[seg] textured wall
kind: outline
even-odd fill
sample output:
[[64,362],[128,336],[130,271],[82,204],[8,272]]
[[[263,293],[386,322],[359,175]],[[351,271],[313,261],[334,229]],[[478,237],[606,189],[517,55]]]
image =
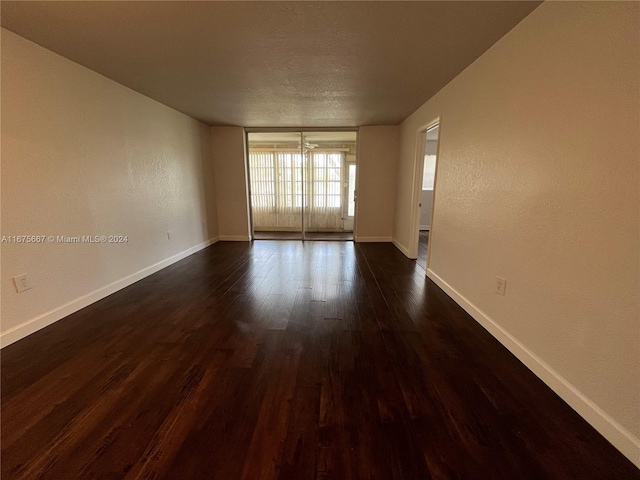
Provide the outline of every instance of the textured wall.
[[393,212],[395,193],[396,170],[398,151],[398,136],[399,128],[395,126],[367,126],[359,128],[358,141],[357,200],[356,225],[357,241],[390,241],[393,229]]
[[[209,210],[205,188],[212,183],[209,127],[137,93],[3,29],[2,38],[2,235],[126,235],[129,242],[120,244],[2,244],[2,332],[203,242],[217,235],[214,195],[209,191]],[[12,277],[24,273],[29,275],[34,288],[19,294],[15,292]]]
[[[416,130],[441,115],[440,150],[431,241],[431,270],[534,355],[569,384],[562,387],[590,406],[601,431],[611,428],[609,438],[638,461],[640,426],[639,185],[640,142],[639,93],[640,52],[638,26],[640,5],[636,2],[546,2],[401,125],[401,150],[396,201],[395,239],[407,245]],[[496,275],[507,279],[507,296],[495,295]]]
[[222,240],[248,241],[250,233],[249,222],[249,206],[247,192],[246,169],[244,139],[244,129],[240,127],[211,127],[212,151],[214,169],[219,231]]

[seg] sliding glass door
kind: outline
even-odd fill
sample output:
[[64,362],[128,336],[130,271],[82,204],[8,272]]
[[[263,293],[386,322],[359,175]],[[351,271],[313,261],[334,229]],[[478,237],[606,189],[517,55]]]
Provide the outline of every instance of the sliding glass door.
[[257,132],[248,134],[249,176],[251,209],[254,238],[352,239],[355,210],[356,132]]
[[286,132],[282,133],[248,133],[250,196],[252,220],[254,237],[302,238],[303,204],[303,181],[304,175],[301,145],[301,134],[297,132]]

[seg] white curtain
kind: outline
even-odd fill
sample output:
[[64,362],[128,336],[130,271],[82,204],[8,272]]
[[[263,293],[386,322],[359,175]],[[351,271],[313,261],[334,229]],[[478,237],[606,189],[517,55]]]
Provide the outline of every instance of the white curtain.
[[257,230],[274,230],[278,229],[289,230],[300,230],[301,226],[302,188],[302,174],[300,153],[285,151],[269,151],[251,150],[249,156],[252,210],[254,227]]
[[303,190],[302,179],[302,161],[300,153],[296,152],[275,152],[276,186],[277,193],[276,198],[276,226],[299,231],[301,229],[302,197]]
[[275,189],[274,154],[270,152],[250,152],[250,159],[251,200],[253,217],[253,222],[256,227],[275,224]]
[[342,230],[343,226],[342,213],[343,215],[342,186],[343,154],[338,152],[325,152],[313,150],[309,153],[310,161],[309,176],[309,201],[308,230]]
[[[249,156],[251,191],[251,198],[254,228],[258,230],[300,230],[303,201],[303,180],[302,157],[298,151],[256,150],[251,149]],[[308,162],[305,174],[307,181],[304,187],[307,209],[307,215],[305,219],[306,230],[341,230],[343,226],[342,219],[342,180],[343,153],[311,151],[305,155]]]

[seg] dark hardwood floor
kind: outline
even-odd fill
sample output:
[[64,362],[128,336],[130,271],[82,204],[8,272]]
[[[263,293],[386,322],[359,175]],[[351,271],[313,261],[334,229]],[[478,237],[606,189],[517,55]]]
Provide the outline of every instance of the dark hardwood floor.
[[425,276],[424,271],[389,244],[355,244],[348,242],[309,242],[263,241],[250,243],[220,243],[191,256],[2,350],[2,417],[1,446],[3,479],[262,479],[419,479],[638,479],[640,472]]
[[427,267],[427,257],[428,249],[429,231],[420,231],[419,234],[418,253],[418,257],[415,262],[420,266],[426,271]]

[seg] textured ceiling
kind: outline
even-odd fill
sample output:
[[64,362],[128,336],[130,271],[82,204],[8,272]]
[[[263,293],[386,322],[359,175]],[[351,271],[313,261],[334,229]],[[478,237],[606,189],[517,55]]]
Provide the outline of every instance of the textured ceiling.
[[541,3],[516,1],[374,2],[207,2],[99,1],[95,2],[21,1],[1,1],[2,26],[114,80],[193,117],[213,125],[272,126],[351,126],[399,123],[457,75]]

